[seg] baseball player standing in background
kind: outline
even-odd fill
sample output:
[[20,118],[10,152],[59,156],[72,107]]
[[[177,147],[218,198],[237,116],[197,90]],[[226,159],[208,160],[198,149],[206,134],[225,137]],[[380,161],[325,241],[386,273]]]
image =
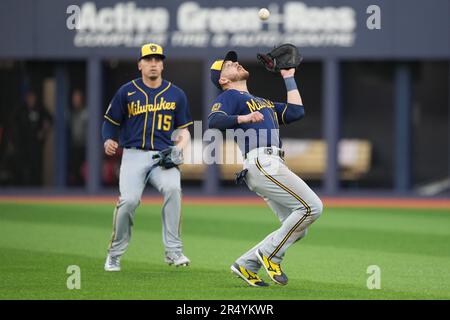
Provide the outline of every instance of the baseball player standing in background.
[[[255,192],[264,199],[277,216],[281,223],[280,227],[236,260],[230,269],[236,274],[252,286],[268,286],[257,274],[262,265],[272,281],[285,286],[289,280],[280,265],[287,249],[294,243],[306,235],[308,227],[321,215],[323,207],[321,200],[308,186],[304,181],[291,171],[285,164],[283,159],[284,153],[281,149],[281,141],[278,134],[279,124],[285,125],[300,119],[304,116],[304,109],[301,97],[294,78],[295,68],[280,71],[287,89],[287,103],[276,103],[250,94],[247,88],[248,71],[239,64],[236,52],[230,50],[223,60],[216,60],[211,67],[211,81],[221,90],[225,90],[215,100],[208,118],[210,127],[222,130],[231,129],[240,129],[249,134],[246,139],[236,139],[244,158],[244,169],[237,177],[245,180],[250,190]],[[251,132],[255,134],[253,138]]]
[[[182,151],[191,137],[187,127],[192,124],[187,98],[183,90],[162,78],[164,54],[161,46],[150,43],[142,46],[138,66],[142,76],[123,85],[115,94],[106,112],[102,130],[105,153],[110,156],[115,154],[119,145],[124,148],[120,170],[119,184],[120,196],[114,212],[112,237],[104,267],[106,271],[120,271],[120,259],[126,250],[130,241],[135,211],[139,204],[146,183],[150,182],[164,197],[162,212],[162,236],[165,249],[165,262],[176,266],[189,265],[190,261],[183,253],[182,241],[180,237],[181,211],[181,193],[180,172],[177,166],[182,163]],[[171,140],[172,134],[178,128],[175,143]]]

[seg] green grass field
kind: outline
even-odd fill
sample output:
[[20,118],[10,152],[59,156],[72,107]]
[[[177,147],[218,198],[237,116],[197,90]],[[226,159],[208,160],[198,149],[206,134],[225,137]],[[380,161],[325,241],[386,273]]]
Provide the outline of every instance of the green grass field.
[[[86,205],[68,204],[32,204],[0,203],[0,299],[277,299],[450,299],[450,210],[341,208],[325,208],[324,214],[311,228],[307,237],[290,248],[283,263],[283,268],[291,281],[285,288],[274,284],[266,288],[247,287],[245,283],[231,274],[228,267],[237,257],[278,226],[275,216],[268,208],[257,206],[231,206],[183,205],[183,236],[186,254],[192,261],[190,268],[177,268],[164,265],[161,232],[160,205],[143,205],[137,210],[132,240],[128,251],[122,259],[122,271],[118,273],[103,272],[106,250],[111,233],[113,205],[93,204]],[[69,265],[78,265],[81,269],[81,290],[69,290],[66,286],[67,275],[66,270]],[[366,285],[369,265],[378,265],[381,269],[381,290],[369,290]],[[266,275],[261,271],[263,278],[269,281]]]

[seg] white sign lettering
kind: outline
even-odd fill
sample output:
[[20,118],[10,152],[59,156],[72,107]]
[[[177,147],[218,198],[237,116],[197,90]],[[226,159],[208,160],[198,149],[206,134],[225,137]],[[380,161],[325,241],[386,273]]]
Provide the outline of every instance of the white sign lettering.
[[308,6],[302,2],[287,2],[281,5],[275,3],[268,5],[271,13],[269,20],[262,20],[258,18],[259,7],[204,7],[194,1],[189,1],[180,4],[173,13],[176,24],[174,30],[169,30],[171,17],[168,9],[163,7],[137,7],[134,2],[118,3],[111,7],[98,8],[95,2],[85,2],[77,11],[72,6],[67,11],[68,16],[66,22],[68,29],[75,29],[74,45],[78,47],[114,47],[118,46],[137,47],[146,42],[155,42],[164,45],[169,44],[174,47],[191,47],[195,48],[235,46],[240,47],[263,46],[271,47],[278,43],[288,42],[298,46],[322,47],[327,46],[348,47],[354,45],[356,24],[356,11],[349,6],[336,7],[328,6],[322,7]]

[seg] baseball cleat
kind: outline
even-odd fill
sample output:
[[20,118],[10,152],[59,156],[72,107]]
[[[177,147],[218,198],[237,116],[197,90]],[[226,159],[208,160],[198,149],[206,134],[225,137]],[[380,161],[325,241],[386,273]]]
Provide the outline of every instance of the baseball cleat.
[[281,285],[285,285],[288,283],[288,279],[286,275],[281,269],[281,268],[280,264],[275,263],[266,256],[258,249],[255,253],[257,258],[259,260],[266,271],[269,277],[276,283]]
[[107,271],[119,271],[121,270],[120,263],[120,256],[112,256],[108,254],[104,267],[104,270]]
[[248,284],[255,287],[260,287],[269,286],[269,284],[268,284],[261,279],[257,274],[241,266],[236,263],[234,263],[230,268],[232,272],[242,279]]
[[173,265],[177,267],[180,266],[189,266],[190,262],[190,260],[181,252],[166,252],[165,261],[167,263],[170,265]]

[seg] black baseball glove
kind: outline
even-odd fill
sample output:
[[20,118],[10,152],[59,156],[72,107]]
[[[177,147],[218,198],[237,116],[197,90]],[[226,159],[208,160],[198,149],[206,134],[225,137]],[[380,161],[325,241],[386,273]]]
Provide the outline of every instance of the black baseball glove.
[[257,57],[259,61],[268,71],[276,73],[280,72],[281,69],[286,69],[297,68],[303,59],[297,47],[291,44],[283,44],[277,47],[276,47],[268,53],[264,54],[258,53]]
[[245,169],[237,173],[235,173],[235,183],[238,184],[242,184],[245,180],[246,175],[248,171],[248,169]]
[[174,146],[172,146],[161,151],[153,156],[153,159],[159,159],[159,162],[156,164],[165,168],[165,169],[169,169],[175,167],[182,164],[183,162],[183,158],[182,151],[178,148]]

